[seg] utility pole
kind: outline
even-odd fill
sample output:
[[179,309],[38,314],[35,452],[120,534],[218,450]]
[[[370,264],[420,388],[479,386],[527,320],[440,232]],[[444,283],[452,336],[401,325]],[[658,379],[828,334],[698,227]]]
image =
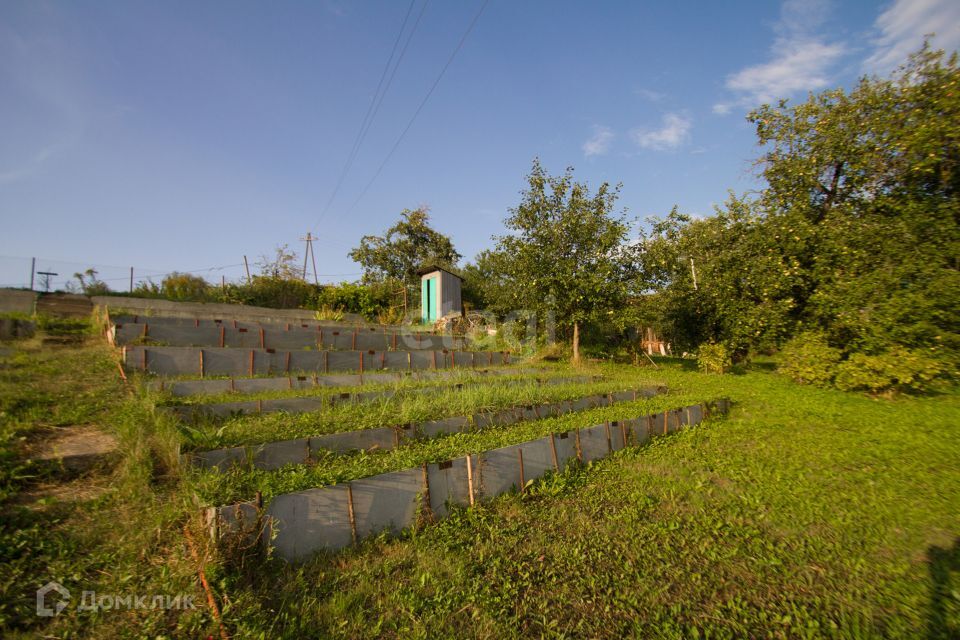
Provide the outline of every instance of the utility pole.
[[33,291],[35,286],[35,278],[36,262],[36,258],[34,257],[30,260],[32,260],[31,267],[30,286],[30,290]]
[[45,292],[49,292],[50,288],[50,277],[60,275],[56,272],[40,271],[36,273],[42,276],[42,285],[44,288]]
[[130,266],[130,280],[129,289],[130,293],[132,293],[134,289],[134,267]]
[[312,262],[315,284],[319,284],[318,279],[315,261],[315,256],[312,244],[315,239],[309,230],[307,236],[300,241],[306,241],[306,247],[304,256],[303,279],[305,282],[307,271],[307,255],[309,254]]
[[243,256],[244,260],[244,263],[248,285],[251,283],[251,279],[249,267],[247,257],[246,255]]

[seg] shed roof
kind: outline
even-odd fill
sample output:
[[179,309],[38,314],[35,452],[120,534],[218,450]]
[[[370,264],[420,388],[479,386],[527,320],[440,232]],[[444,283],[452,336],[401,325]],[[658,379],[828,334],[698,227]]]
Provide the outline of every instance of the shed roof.
[[462,281],[463,277],[445,268],[434,265],[428,265],[421,268],[417,270],[417,274],[422,276],[438,271],[442,271],[455,277]]

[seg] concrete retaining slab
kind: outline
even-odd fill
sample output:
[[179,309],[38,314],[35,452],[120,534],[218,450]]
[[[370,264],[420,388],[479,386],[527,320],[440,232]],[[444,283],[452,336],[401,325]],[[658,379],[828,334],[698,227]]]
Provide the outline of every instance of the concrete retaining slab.
[[557,457],[558,466],[561,471],[577,460],[576,440],[575,433],[571,431],[559,433],[553,435],[553,442]]
[[[407,352],[407,362],[391,367],[392,362],[387,360],[387,354],[399,352],[351,351],[284,351],[269,349],[201,349],[189,347],[167,347],[133,346],[124,348],[124,364],[128,370],[140,370],[161,375],[198,375],[227,376],[301,372],[360,371],[389,368],[436,369],[445,368],[450,361],[449,355],[439,351],[419,352]],[[509,364],[509,353],[496,353],[497,365]]]
[[353,528],[350,521],[349,485],[336,485],[278,496],[271,501],[267,511],[274,534],[271,542],[277,555],[288,561],[304,560],[322,550],[335,551],[350,545],[353,540]]
[[402,471],[393,472],[351,482],[357,538],[361,538],[387,531],[397,533],[413,524],[417,515],[418,496],[426,491],[424,474],[420,468]]
[[620,421],[611,421],[609,424],[609,429],[611,445],[613,451],[620,451],[628,445],[628,435],[626,431],[626,425]]
[[31,320],[27,320],[19,318],[0,318],[0,340],[9,340],[29,338],[34,336],[36,332],[36,323]]
[[[435,518],[447,517],[451,505],[469,506],[471,502],[466,457],[445,462],[427,465],[427,471],[429,491],[429,505]],[[479,469],[479,458],[471,455],[472,469]]]
[[447,435],[464,431],[468,429],[470,425],[469,417],[465,416],[459,416],[444,419],[425,422],[420,425],[418,430],[420,435],[425,438],[431,438],[443,435]]
[[[94,296],[89,299],[93,304],[107,310],[121,310],[141,316],[161,316],[173,318],[198,319],[235,319],[239,321],[258,321],[304,323],[316,322],[315,311],[300,309],[276,309],[243,305],[212,303],[198,303],[176,302],[167,300],[114,296]],[[362,324],[366,321],[359,315],[346,313],[343,322],[354,324]]]
[[[611,452],[614,437],[609,427],[621,427],[619,443],[628,440],[623,434],[650,422],[642,417],[616,425],[599,425],[578,431],[552,435],[539,439],[470,456],[447,462],[373,476],[348,483],[277,496],[263,513],[274,534],[272,544],[277,555],[289,561],[303,560],[322,550],[333,551],[347,546],[361,538],[384,531],[396,533],[416,522],[421,496],[429,496],[425,503],[435,517],[445,517],[451,504],[467,505],[480,496],[491,498],[516,488],[524,488],[527,482],[541,477],[551,470],[561,470],[576,457],[574,443],[578,436],[585,461],[602,458]],[[258,509],[250,503],[208,509],[213,536],[245,534],[244,522],[260,522]],[[692,415],[695,407],[686,407],[675,412]],[[260,539],[269,542],[271,535]]]
[[480,460],[479,471],[479,482],[476,486],[476,495],[487,498],[491,498],[521,486],[519,461],[521,448],[519,444],[487,451],[479,455]]
[[368,429],[315,436],[310,438],[310,449],[313,455],[325,450],[337,453],[346,453],[352,451],[364,450],[368,451],[393,449],[398,444],[398,431],[390,427],[381,427],[383,428]]
[[[509,425],[524,419],[519,408],[515,407],[497,411],[478,413],[471,416],[459,416],[416,424],[406,424],[395,426],[334,433],[309,438],[309,449],[292,449],[301,451],[302,458],[298,463],[304,463],[324,450],[340,453],[361,450],[389,450],[401,446],[411,439],[429,438],[498,425]],[[221,471],[232,462],[244,464],[250,456],[234,453],[225,458],[208,453],[184,456],[187,462],[203,467],[215,468]],[[271,444],[253,446],[253,466],[260,469],[256,452]],[[567,400],[551,405],[540,405],[540,412],[547,412],[546,407],[554,406],[559,407],[572,405]],[[295,456],[283,458],[285,464],[295,463]],[[244,448],[232,448],[221,451],[236,451]],[[636,391],[640,395],[649,390]],[[622,433],[619,441],[623,447]]]
[[582,462],[589,462],[601,459],[607,456],[611,451],[611,445],[608,439],[608,425],[603,424],[579,430],[579,438]]
[[[361,403],[388,399],[400,394],[431,394],[452,389],[448,387],[427,387],[400,391],[390,389],[356,393],[344,392],[336,395],[324,397],[302,397],[267,399],[162,407],[182,420],[188,421],[211,417],[218,418],[231,417],[236,415],[281,412],[296,414],[315,411],[345,403]],[[559,403],[539,405],[534,412],[529,409],[523,411],[523,419],[531,419],[553,417],[566,412],[566,406]],[[566,384],[584,381],[570,377],[538,381],[542,385]],[[478,414],[479,426],[486,426],[491,422],[486,414]],[[456,389],[460,390],[471,386],[458,385]],[[455,419],[466,424],[467,418]],[[516,419],[514,415],[515,411],[511,409],[511,418]]]
[[146,322],[142,323],[120,323],[113,325],[107,335],[116,346],[126,346],[145,344],[214,348],[270,348],[288,350],[312,349],[317,350],[421,350],[464,349],[468,346],[466,338],[449,335],[427,335],[391,332],[338,329],[334,330],[320,328],[316,330],[299,328],[287,329],[275,326],[250,328],[223,325],[187,326]]
[[303,438],[299,439],[268,443],[255,448],[253,458],[253,464],[255,468],[266,470],[274,470],[290,464],[302,464],[310,454],[309,439]]
[[0,313],[19,313],[32,316],[34,314],[36,303],[38,296],[37,292],[12,289],[0,289]]
[[224,472],[233,466],[246,464],[248,460],[247,450],[243,447],[233,447],[192,453],[185,455],[185,460],[190,463],[197,466]]
[[[152,386],[160,390],[167,390],[177,397],[197,395],[210,395],[234,391],[238,393],[252,393],[265,391],[322,387],[346,387],[379,384],[388,384],[405,380],[426,380],[447,378],[458,374],[452,371],[399,371],[384,373],[310,375],[297,375],[273,378],[245,378],[169,381],[161,380],[154,382]],[[474,371],[471,375],[500,376],[543,373],[538,369],[482,369]],[[592,379],[599,380],[599,376]]]

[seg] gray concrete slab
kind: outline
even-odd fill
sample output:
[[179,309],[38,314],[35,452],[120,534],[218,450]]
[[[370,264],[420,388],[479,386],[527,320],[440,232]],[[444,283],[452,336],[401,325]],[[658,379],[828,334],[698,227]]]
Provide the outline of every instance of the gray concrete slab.
[[357,537],[361,538],[387,531],[397,533],[410,526],[416,521],[419,501],[418,497],[425,493],[426,489],[422,468],[383,474],[351,482]]
[[551,442],[552,436],[548,436],[524,443],[519,445],[523,453],[523,462],[524,478],[526,482],[541,478],[547,473],[557,469],[554,464],[553,449]]
[[521,421],[531,421],[540,419],[542,417],[539,413],[539,406],[535,405],[524,405],[519,407],[518,412]]
[[478,495],[487,498],[492,498],[510,491],[514,488],[519,489],[522,485],[520,478],[519,453],[521,448],[518,444],[488,451],[480,454],[479,476]]
[[309,443],[307,438],[267,443],[254,448],[253,461],[255,467],[264,470],[274,470],[290,464],[302,464],[307,461],[310,453]]
[[272,544],[277,556],[288,561],[302,561],[322,550],[335,551],[350,545],[353,541],[347,485],[334,485],[326,487],[277,496],[270,502],[267,512],[271,520],[274,533]]
[[253,544],[256,540],[263,524],[258,515],[257,506],[251,502],[243,502],[230,505],[210,508],[206,510],[205,517],[213,539],[218,540],[226,536],[237,538],[248,544]]
[[395,448],[398,437],[397,431],[389,427],[368,429],[315,436],[309,439],[311,451],[327,450],[339,453],[360,450],[386,450]]
[[564,469],[570,464],[577,460],[576,441],[573,431],[554,434],[554,444],[557,454],[557,460],[560,470]]
[[36,292],[13,289],[0,289],[0,313],[21,313],[33,316],[38,295]]
[[651,416],[642,416],[631,421],[632,439],[632,445],[637,446],[642,445],[648,442],[651,436],[653,429],[653,422]]
[[[196,303],[176,302],[167,300],[112,296],[91,296],[90,301],[95,305],[107,309],[123,310],[136,315],[191,319],[225,319],[254,322],[262,321],[278,323],[316,323],[315,311],[302,309],[276,309],[243,305],[212,303]],[[347,322],[357,324],[364,323],[363,319],[355,314],[344,314]]]
[[626,432],[626,425],[619,421],[611,421],[609,424],[610,439],[613,451],[620,451],[628,445],[628,436]]
[[[549,415],[556,409],[570,405],[566,401],[552,405],[539,405],[537,414],[530,408],[510,408],[498,411],[477,413],[472,416],[458,416],[422,423],[336,433],[310,438],[312,450],[324,449],[340,453],[356,450],[389,450],[401,445],[410,438],[430,438],[469,430],[473,428],[480,429],[496,425],[512,424],[521,420],[525,413],[535,419]],[[270,401],[237,403],[224,403],[220,405],[207,405],[215,407],[229,407],[236,411],[243,409],[255,411],[266,408],[268,402],[282,403],[290,411],[302,402],[321,403],[320,399],[301,398]],[[616,450],[623,448],[630,439],[625,432],[633,429],[633,426],[610,428],[610,445]],[[200,459],[199,464],[204,465],[204,460]],[[255,466],[260,466],[254,461]]]
[[189,453],[185,457],[194,465],[206,468],[215,469],[221,472],[225,472],[231,467],[235,465],[245,465],[250,458],[245,447],[233,447],[206,451]]
[[306,397],[302,398],[282,398],[262,400],[260,410],[261,413],[277,412],[283,412],[295,414],[318,411],[330,405],[329,399],[316,397]]
[[[427,470],[429,487],[430,507],[435,517],[442,518],[448,514],[450,506],[454,505],[469,506],[470,502],[466,457],[462,457],[447,462],[427,465]],[[478,458],[473,455],[474,468],[477,468]]]
[[582,398],[571,401],[571,411],[576,412],[585,411],[590,409],[595,408],[593,404],[589,398]]
[[[428,504],[435,517],[442,517],[448,514],[448,504],[470,504],[470,495],[466,459],[460,458],[452,461],[355,480],[348,486],[334,486],[277,496],[265,512],[276,534],[273,543],[278,556],[290,560],[302,560],[322,549],[334,550],[350,545],[355,535],[360,538],[383,531],[398,532],[414,523],[417,519],[421,496],[429,492]],[[494,497],[542,476],[551,470],[562,469],[576,458],[575,444],[577,439],[585,461],[599,459],[631,440],[630,434],[645,433],[652,421],[643,416],[620,424],[614,423],[558,434],[472,456],[475,482],[474,492],[477,497]],[[256,522],[256,509],[249,502],[207,510],[221,527],[239,532],[245,520]],[[694,413],[685,408],[674,411],[686,413],[692,425]],[[296,450],[305,450],[305,441],[296,441]],[[292,458],[295,447],[291,448],[285,455]]]
[[447,435],[464,431],[468,429],[470,424],[469,418],[465,416],[458,416],[449,418],[421,423],[419,427],[419,431],[424,438],[431,438],[443,435]]
[[608,441],[608,430],[606,424],[601,424],[579,430],[579,436],[583,463],[601,459],[607,456],[611,451],[610,443]]
[[[402,369],[397,371],[357,374],[328,374],[324,375],[322,371],[306,373],[293,373],[289,376],[270,378],[241,378],[225,379],[167,381],[161,380],[155,382],[153,386],[168,390],[175,396],[180,396],[211,394],[233,391],[243,393],[294,388],[305,388],[339,386],[360,386],[366,384],[387,384],[403,380],[420,380],[441,379],[456,374],[450,371],[404,371],[406,364],[406,352],[387,352],[387,365],[389,369]],[[479,369],[475,373],[482,376],[491,376],[516,375],[526,373],[539,373],[537,369]],[[479,356],[485,356],[485,352],[479,352]]]
[[694,426],[700,424],[703,420],[704,413],[702,405],[698,405],[687,406],[685,410],[687,417],[687,424]]

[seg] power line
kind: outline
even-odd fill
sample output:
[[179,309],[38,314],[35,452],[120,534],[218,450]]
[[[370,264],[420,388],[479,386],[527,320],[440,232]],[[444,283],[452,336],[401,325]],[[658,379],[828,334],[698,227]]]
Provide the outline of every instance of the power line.
[[379,176],[383,169],[397,149],[418,116],[439,84],[446,72],[461,49],[484,11],[490,0],[485,0],[468,26],[462,37],[413,115],[373,176],[353,203],[343,215],[348,215],[359,203]]
[[[318,231],[320,223],[326,215],[340,190],[346,177],[349,172],[370,127],[386,94],[425,10],[430,0],[426,0],[391,73],[391,65],[402,37],[416,0],[411,0],[408,8],[376,88],[350,151],[333,190],[319,217],[317,224]],[[387,77],[389,71],[390,76],[384,88],[384,82]]]

